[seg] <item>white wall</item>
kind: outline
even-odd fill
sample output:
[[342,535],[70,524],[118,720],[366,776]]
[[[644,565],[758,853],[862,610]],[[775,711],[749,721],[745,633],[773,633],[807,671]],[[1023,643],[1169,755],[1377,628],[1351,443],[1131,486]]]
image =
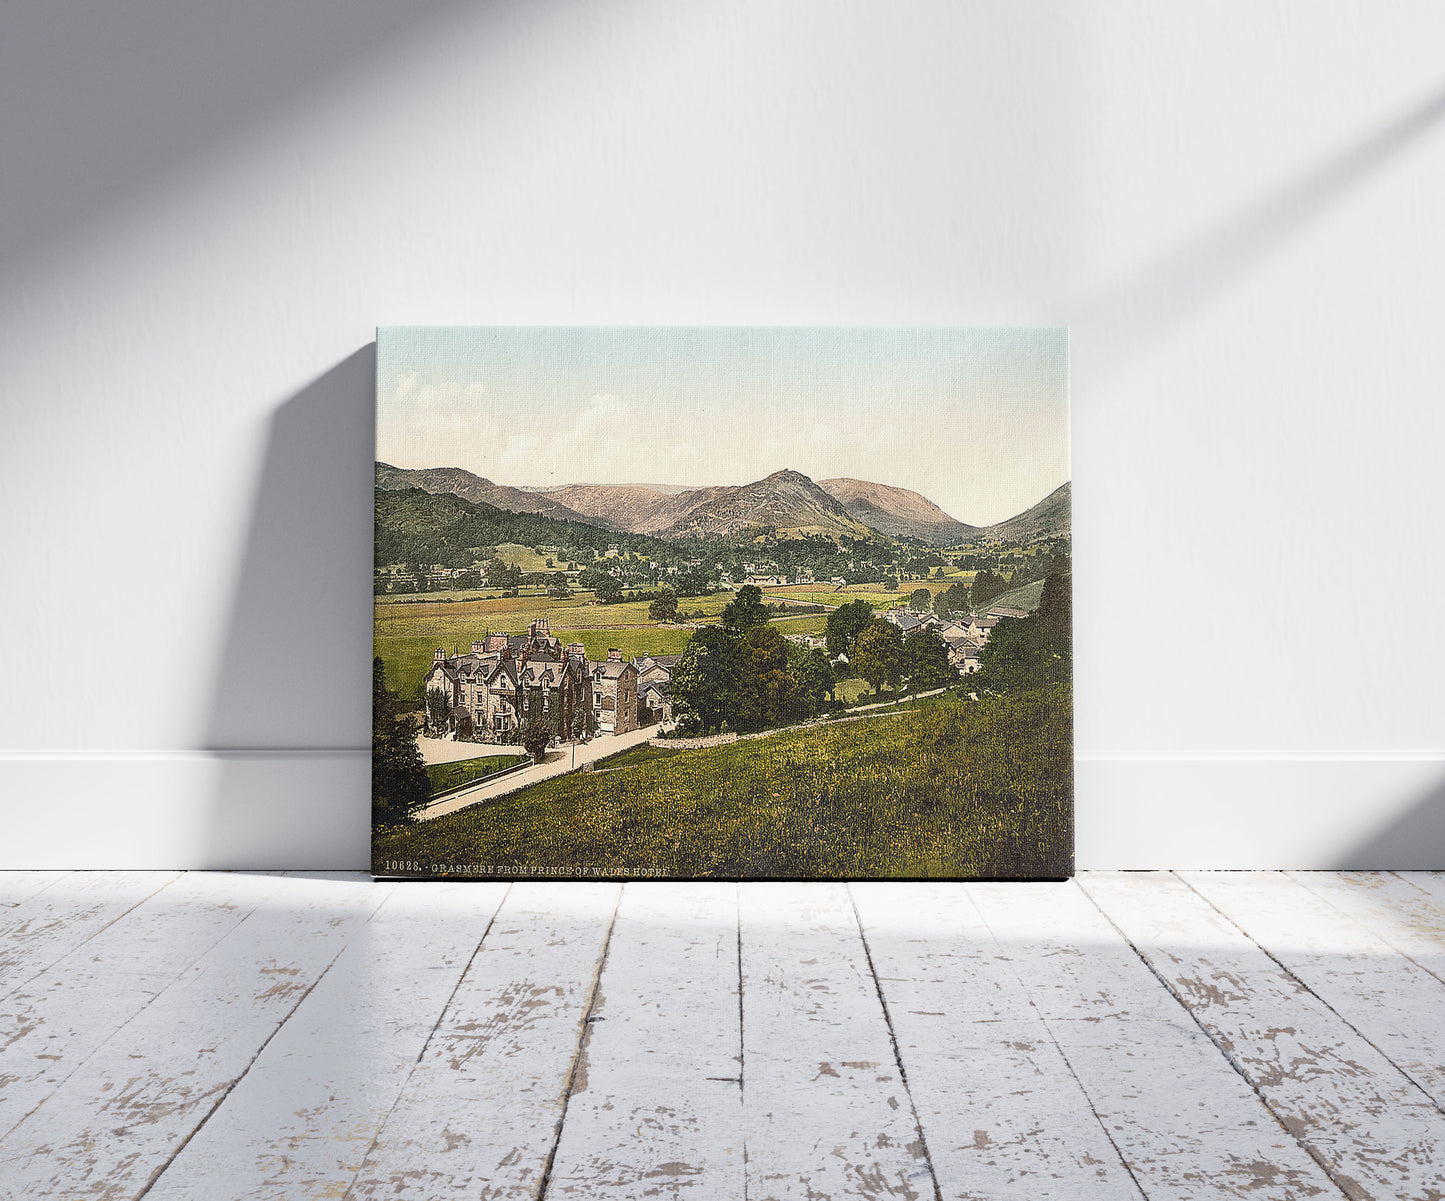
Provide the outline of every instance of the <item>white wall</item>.
[[1080,866],[1445,866],[1441,509],[1442,243],[1445,239],[1445,10],[1433,3],[962,2],[539,0],[521,3],[130,0],[119,4],[10,6],[0,50],[0,355],[5,384],[0,509],[5,621],[0,624],[0,864],[362,866],[365,852],[372,328],[379,323],[1066,323],[1074,328]]

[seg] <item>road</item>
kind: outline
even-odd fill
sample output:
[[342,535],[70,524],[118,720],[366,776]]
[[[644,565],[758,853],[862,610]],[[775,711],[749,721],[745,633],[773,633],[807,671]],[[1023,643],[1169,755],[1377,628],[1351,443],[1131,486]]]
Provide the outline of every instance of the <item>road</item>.
[[[502,779],[450,794],[418,814],[418,820],[430,820],[482,802],[493,800],[522,788],[568,772],[574,768],[574,748],[569,745],[548,752],[546,760],[528,769],[518,771]],[[654,724],[623,735],[598,734],[591,742],[575,746],[575,767],[585,764],[643,743],[660,732],[660,725]]]

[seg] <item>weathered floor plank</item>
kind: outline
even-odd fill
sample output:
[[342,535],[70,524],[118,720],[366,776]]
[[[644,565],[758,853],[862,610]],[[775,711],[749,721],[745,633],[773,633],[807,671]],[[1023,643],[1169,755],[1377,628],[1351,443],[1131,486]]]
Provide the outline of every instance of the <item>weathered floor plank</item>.
[[1083,886],[1144,956],[1286,1126],[1328,1170],[1340,1189],[1353,1198],[1440,1197],[1445,1174],[1445,1119],[1427,1095],[1364,1038],[1181,879],[1165,872],[1140,878],[1092,873]]
[[375,1198],[532,1198],[538,1196],[556,1141],[573,1078],[583,1026],[593,999],[620,893],[617,885],[520,883],[513,886],[367,1156],[347,1196]]
[[178,872],[75,872],[46,888],[28,895],[12,907],[0,911],[0,999],[66,956],[148,898],[179,878]]
[[632,883],[625,886],[548,1187],[547,1197],[617,1198],[692,1196],[723,1199],[743,1197],[742,1068],[739,985],[737,886],[730,884]]
[[1445,982],[1445,896],[1440,895],[1440,873],[1340,872],[1289,872],[1285,874],[1348,917],[1376,934],[1383,942]]
[[1200,1201],[1221,1197],[1289,1199],[1338,1196],[1338,1188],[1281,1124],[1076,884],[982,884],[968,890],[1057,1045],[1138,1184],[1150,1201]]
[[850,886],[887,1007],[942,1197],[962,1201],[1087,1201],[1094,1198],[1138,1201],[1141,1194],[1009,962],[1000,957],[997,943],[961,887],[951,884],[865,883]]
[[353,877],[347,878],[286,878],[277,897],[251,914],[92,1055],[0,1143],[7,1187],[15,1197],[89,1197],[115,1199],[138,1197],[221,1102],[267,1042],[323,974],[349,936],[393,888]]
[[290,1201],[340,1197],[352,1181],[507,891],[506,884],[416,882],[397,885],[369,922],[357,931],[330,969],[276,1035],[216,1113],[167,1168],[147,1195],[147,1201],[225,1201]]
[[1189,872],[1179,876],[1408,1076],[1440,1107],[1445,1107],[1445,984],[1322,898],[1281,873]]
[[743,996],[744,1106],[748,1201],[819,1197],[926,1198],[937,1195],[917,1116],[901,1075],[888,1024],[847,889],[841,884],[750,884],[741,888],[740,903]]
[[0,1003],[0,1138],[10,1131],[104,1043],[258,906],[273,898],[283,885],[278,879],[225,873],[188,873],[150,897],[16,989]]
[[0,910],[15,907],[30,897],[76,873],[57,870],[0,872]]

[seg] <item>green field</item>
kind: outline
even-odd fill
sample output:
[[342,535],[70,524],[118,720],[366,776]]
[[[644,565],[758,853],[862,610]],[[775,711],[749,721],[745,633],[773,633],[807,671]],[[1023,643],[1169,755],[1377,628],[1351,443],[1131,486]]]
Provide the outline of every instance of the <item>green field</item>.
[[525,754],[509,755],[491,755],[443,764],[429,765],[425,769],[431,784],[433,794],[451,788],[456,787],[515,765],[525,758]]
[[[582,642],[589,659],[600,662],[614,646],[627,657],[649,654],[680,654],[685,648],[692,631],[691,627],[651,623],[647,616],[648,602],[624,602],[612,605],[599,605],[591,592],[564,599],[530,596],[461,601],[447,604],[419,603],[402,605],[379,599],[375,607],[373,653],[383,659],[388,687],[408,703],[414,702],[423,677],[430,669],[435,649],[464,652],[485,632],[524,633],[532,617],[547,616],[552,634],[565,642]],[[826,613],[779,619],[779,629],[787,633],[821,633],[826,622]],[[687,613],[699,609],[715,617],[733,597],[725,593],[707,597],[682,599],[681,606]]]
[[1005,699],[966,703],[950,697],[917,712],[785,731],[770,737],[656,757],[610,772],[569,774],[540,783],[511,796],[382,836],[374,845],[376,861],[405,860],[456,866],[497,865],[505,873],[547,868],[582,875],[654,874],[695,877],[958,877],[1067,874],[1071,867],[1071,719],[1066,689],[1056,689]]

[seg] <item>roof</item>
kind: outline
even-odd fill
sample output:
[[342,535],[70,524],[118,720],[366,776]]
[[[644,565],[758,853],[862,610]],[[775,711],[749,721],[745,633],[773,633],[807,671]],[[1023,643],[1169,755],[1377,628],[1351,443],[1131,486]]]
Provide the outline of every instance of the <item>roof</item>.
[[674,686],[670,680],[666,681],[655,680],[648,683],[644,686],[643,693],[654,692],[663,697],[670,697]]
[[609,678],[618,678],[628,670],[636,671],[635,667],[631,662],[614,660],[599,662],[589,662],[588,666],[591,670],[594,677]]
[[996,618],[1024,618],[1029,616],[1029,612],[1023,609],[1011,607],[1000,607],[988,609],[988,616]]

